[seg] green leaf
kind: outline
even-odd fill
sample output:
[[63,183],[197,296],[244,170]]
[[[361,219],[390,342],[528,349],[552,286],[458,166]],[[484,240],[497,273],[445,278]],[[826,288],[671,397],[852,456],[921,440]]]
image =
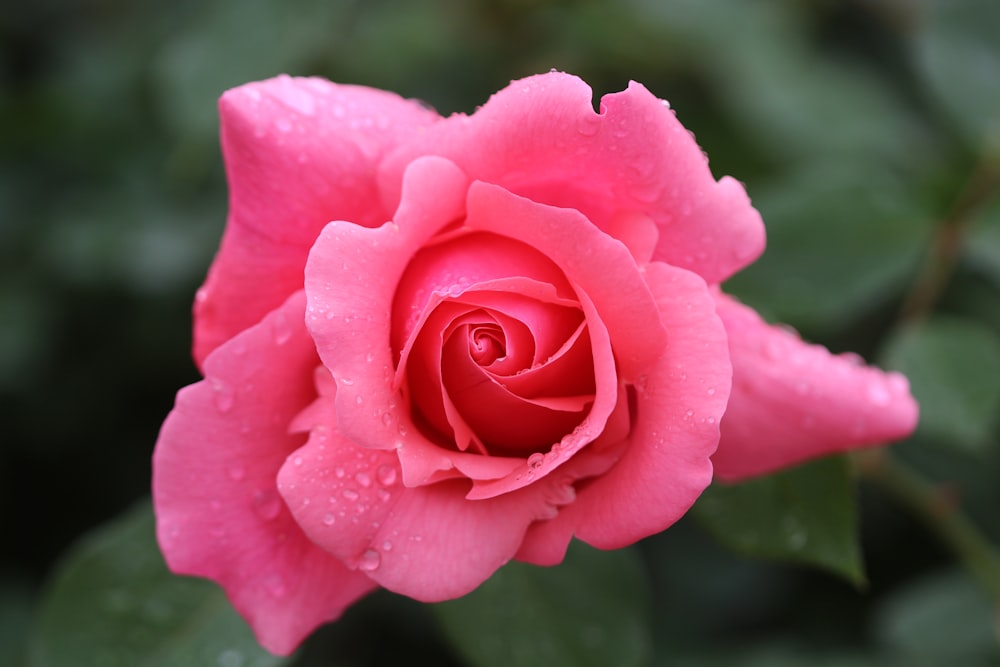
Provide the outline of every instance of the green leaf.
[[16,667],[23,665],[27,635],[33,610],[31,591],[28,586],[8,573],[0,580],[0,664]]
[[883,305],[901,291],[918,263],[930,230],[930,219],[915,207],[912,194],[895,177],[860,174],[851,168],[822,165],[802,170],[769,188],[755,191],[754,202],[764,216],[769,241],[763,258],[725,283],[727,290],[755,305],[772,320],[786,322],[808,331],[839,331]]
[[604,552],[574,541],[563,564],[554,568],[543,568],[516,562],[509,563],[474,592],[462,598],[436,605],[435,610],[446,634],[457,651],[474,667],[509,667],[608,666],[626,667],[647,663],[651,644],[649,628],[650,603],[645,572],[636,553],[627,549]]
[[921,413],[917,432],[945,447],[959,447],[968,452],[983,455],[996,448],[995,431],[1000,413],[1000,338],[994,331],[973,321],[939,316],[919,325],[910,326],[898,332],[888,342],[884,357],[886,365],[907,375],[911,384],[912,393],[920,404]]
[[919,20],[913,36],[917,68],[938,102],[973,146],[978,146],[985,140],[1000,133],[1000,42],[997,38],[997,28],[1000,24],[1000,4],[993,0],[919,0]]
[[898,663],[914,667],[936,667],[940,665],[986,666],[995,665],[1000,658],[1000,641],[997,634],[995,610],[988,594],[960,571],[939,574],[911,584],[889,597],[877,611],[875,619],[876,634],[881,644],[903,659]]
[[827,569],[859,585],[865,581],[858,543],[855,489],[849,465],[844,457],[832,457],[786,471],[735,485],[713,484],[694,505],[694,514],[711,533],[725,545],[747,555],[803,563]]
[[180,665],[223,667],[271,667],[287,663],[289,659],[272,656],[259,647],[249,628],[235,612],[219,588],[207,581],[177,576],[167,570],[154,539],[154,518],[148,501],[86,537],[70,553],[55,574],[42,601],[29,651],[30,667],[174,667]]

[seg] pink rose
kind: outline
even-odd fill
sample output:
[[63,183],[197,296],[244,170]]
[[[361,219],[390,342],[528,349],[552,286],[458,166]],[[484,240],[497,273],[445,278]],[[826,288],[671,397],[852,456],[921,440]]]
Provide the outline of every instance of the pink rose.
[[764,227],[738,181],[713,178],[698,146],[667,105],[638,84],[604,98],[596,114],[585,82],[554,72],[512,83],[472,115],[442,118],[418,104],[378,90],[284,77],[231,89],[221,100],[222,142],[230,186],[230,213],[222,245],[195,305],[195,355],[206,379],[181,391],[156,445],[153,482],[159,541],[172,570],[218,581],[268,650],[288,654],[308,633],[378,585],[426,602],[458,597],[474,589],[510,558],[541,564],[560,563],[572,536],[600,548],[618,548],[665,529],[687,511],[715,474],[730,481],[767,472],[811,458],[907,435],[918,415],[905,380],[803,342],[722,293],[717,285],[760,255],[764,245]]

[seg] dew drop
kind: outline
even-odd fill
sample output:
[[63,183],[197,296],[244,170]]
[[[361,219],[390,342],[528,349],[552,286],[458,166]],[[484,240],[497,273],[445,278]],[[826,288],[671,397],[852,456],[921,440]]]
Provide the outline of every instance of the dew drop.
[[380,488],[377,492],[378,498],[383,502],[387,502],[391,497],[391,493],[384,488]]
[[229,477],[234,481],[240,481],[245,478],[246,472],[245,467],[238,465],[229,468]]
[[394,485],[397,479],[397,472],[391,465],[380,465],[377,469],[376,476],[379,483],[384,486],[390,486]]
[[382,421],[385,426],[391,426],[393,419],[393,415],[388,411],[382,414]]
[[291,327],[284,312],[278,310],[272,322],[272,334],[274,342],[280,346],[286,344],[291,337],[292,333]]
[[256,515],[261,519],[265,521],[270,521],[275,519],[280,514],[281,508],[281,499],[275,491],[270,489],[261,489],[254,493],[253,502],[253,508]]
[[355,403],[360,406],[363,402],[363,398],[359,395],[358,394],[355,398]]
[[367,572],[375,571],[380,565],[381,561],[381,556],[379,552],[373,549],[367,549],[360,557],[358,563],[358,569]]
[[544,455],[536,452],[528,457],[527,462],[529,472],[533,472],[540,468],[544,461]]
[[709,387],[706,391],[706,393],[710,396],[714,395],[716,391],[714,387]]
[[218,667],[242,667],[245,663],[245,659],[242,653],[234,649],[227,649],[219,654],[217,661]]
[[338,478],[343,478],[345,475],[345,471],[343,467],[339,466],[335,468],[335,476]]
[[325,525],[329,526],[335,524],[335,516],[330,512],[324,514],[322,521]]
[[347,500],[352,502],[357,501],[360,496],[358,492],[352,489],[344,489],[342,492],[342,496]]
[[365,488],[369,488],[372,482],[369,473],[363,472],[358,472],[355,476],[355,480],[361,487]]
[[381,544],[382,551],[387,552],[392,550],[393,546],[391,542],[387,540]]
[[891,395],[884,385],[878,382],[870,385],[867,392],[867,396],[870,402],[877,406],[883,407],[888,405],[891,401]]
[[213,400],[216,407],[219,412],[225,414],[232,410],[235,403],[235,393],[232,387],[223,381],[218,379],[212,378],[211,385],[214,393]]
[[293,464],[296,466],[301,466],[303,462],[303,460],[301,456],[295,456],[293,460]]
[[281,599],[287,595],[287,586],[283,578],[279,575],[273,574],[266,579],[264,583],[266,589],[273,597]]

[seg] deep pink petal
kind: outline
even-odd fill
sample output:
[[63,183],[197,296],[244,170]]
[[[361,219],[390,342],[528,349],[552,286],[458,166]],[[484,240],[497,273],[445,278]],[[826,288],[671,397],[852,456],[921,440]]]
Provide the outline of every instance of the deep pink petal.
[[578,209],[605,231],[620,237],[640,261],[647,260],[652,240],[645,220],[652,219],[659,233],[653,257],[695,271],[710,283],[718,283],[754,260],[764,249],[764,227],[739,183],[727,177],[716,182],[697,143],[666,105],[638,83],[632,82],[625,91],[602,97],[600,115],[593,111],[591,89],[577,77],[554,72],[516,81],[497,93],[472,116],[457,115],[442,121],[389,156],[380,181],[386,202],[398,202],[400,175],[409,161],[422,154],[442,155],[455,162],[473,179],[494,183],[539,202]]
[[[458,597],[471,591],[514,555],[528,526],[537,519],[552,516],[558,499],[554,482],[544,480],[529,489],[489,500],[469,501],[464,497],[469,484],[466,480],[445,481],[414,488],[406,487],[395,452],[364,449],[342,437],[335,429],[315,427],[307,444],[288,457],[279,475],[280,491],[302,529],[315,543],[386,588],[422,601],[436,601]],[[327,401],[319,410],[328,410],[324,423],[334,421],[333,404]]]
[[470,229],[488,231],[509,236],[537,250],[559,267],[578,291],[584,293],[594,304],[598,317],[608,329],[619,370],[623,378],[630,380],[638,376],[667,342],[659,319],[650,315],[656,312],[655,304],[636,264],[623,244],[601,231],[577,211],[546,206],[515,195],[497,186],[475,181],[469,188],[467,225]]
[[718,476],[726,480],[736,480],[773,471],[820,456],[866,446],[877,445],[908,436],[916,426],[919,410],[904,376],[865,366],[853,355],[834,356],[823,346],[806,344],[789,330],[768,325],[752,310],[721,293],[717,295],[718,311],[726,326],[733,363],[734,385],[729,407],[722,425],[722,439],[713,460]]
[[195,356],[199,364],[213,348],[254,323],[302,286],[302,272],[309,249],[324,224],[335,219],[372,227],[386,221],[390,212],[383,209],[375,187],[376,166],[387,151],[437,120],[437,115],[415,103],[375,89],[334,84],[320,79],[297,79],[284,76],[231,89],[220,100],[222,145],[229,185],[230,209],[222,245],[196,303]]
[[632,427],[617,465],[578,490],[578,498],[552,521],[536,524],[529,532],[517,558],[541,564],[560,562],[572,534],[599,548],[620,548],[664,529],[683,516],[712,479],[711,456],[719,442],[719,423],[726,409],[732,373],[727,351],[726,333],[715,311],[715,304],[703,280],[695,274],[659,262],[648,265],[646,277],[670,340],[662,355],[635,384],[635,408]]
[[237,609],[246,618],[265,647],[278,654],[288,654],[317,626],[338,617],[347,606],[374,587],[368,579],[348,570],[340,562],[312,543],[297,525],[277,492],[276,477],[287,455],[303,444],[303,435],[288,433],[289,422],[315,397],[311,374],[319,360],[304,325],[305,296],[299,292],[253,327],[216,349],[205,361],[206,379],[179,392],[175,407],[162,428],[153,459],[153,491],[159,541],[169,567],[176,572],[207,577],[221,584]]

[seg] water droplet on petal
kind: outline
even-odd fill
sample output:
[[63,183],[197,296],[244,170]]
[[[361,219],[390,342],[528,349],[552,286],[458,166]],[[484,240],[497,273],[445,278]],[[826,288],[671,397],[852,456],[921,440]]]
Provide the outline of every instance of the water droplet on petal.
[[253,502],[253,508],[256,515],[261,519],[267,521],[273,520],[280,514],[282,502],[276,491],[269,489],[261,489],[254,493]]
[[278,311],[275,316],[272,322],[272,335],[275,343],[280,346],[288,342],[292,334],[292,330],[286,315],[282,311]]
[[245,478],[246,471],[244,467],[239,465],[235,465],[229,469],[229,477],[234,481],[240,481]]
[[335,516],[330,512],[324,514],[322,521],[325,525],[329,526],[335,524]]
[[349,501],[357,501],[359,497],[359,493],[352,489],[346,489],[341,492],[344,498]]
[[376,471],[376,476],[379,483],[384,486],[390,486],[394,485],[397,479],[397,472],[392,466],[383,464],[378,467]]
[[375,571],[380,565],[381,561],[381,556],[379,552],[374,549],[367,549],[360,557],[358,563],[358,569],[367,572]]
[[217,410],[221,413],[228,413],[233,407],[235,403],[235,393],[232,387],[227,383],[219,379],[213,378],[210,382],[214,393],[213,400]]
[[369,488],[372,482],[369,474],[363,471],[356,473],[355,478],[356,482],[363,488]]
[[892,399],[891,395],[885,386],[880,382],[875,382],[868,387],[867,394],[868,399],[875,405],[882,407],[886,406],[890,403]]
[[544,461],[544,455],[540,453],[534,453],[528,457],[527,462],[528,467],[530,473],[540,468]]
[[335,468],[335,476],[338,478],[343,478],[345,475],[345,471],[343,467],[339,466]]

